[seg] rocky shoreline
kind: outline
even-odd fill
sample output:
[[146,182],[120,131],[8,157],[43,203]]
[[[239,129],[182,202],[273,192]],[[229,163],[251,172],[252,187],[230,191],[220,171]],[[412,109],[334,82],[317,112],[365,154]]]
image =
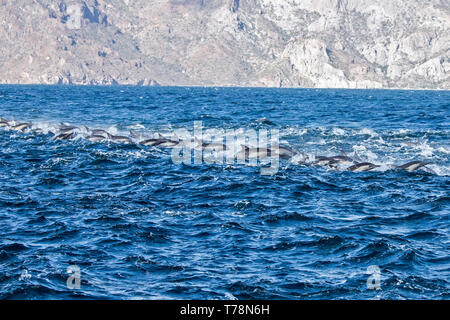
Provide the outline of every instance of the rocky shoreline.
[[[450,89],[450,5],[447,1],[433,0],[428,2],[399,0],[325,0],[287,1],[265,0],[256,2],[241,0],[218,1],[186,0],[147,1],[109,0],[76,1],[22,0],[0,0],[0,16],[3,22],[0,26],[0,84],[66,84],[89,85],[191,86],[303,87],[318,88],[365,88]],[[75,24],[77,9],[79,13],[79,24]]]

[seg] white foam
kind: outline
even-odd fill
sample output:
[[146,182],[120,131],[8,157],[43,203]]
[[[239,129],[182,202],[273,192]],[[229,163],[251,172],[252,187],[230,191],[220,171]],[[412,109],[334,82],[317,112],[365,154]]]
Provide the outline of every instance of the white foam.
[[280,132],[280,135],[283,136],[298,136],[298,137],[302,136],[308,132],[308,130],[307,128],[289,127],[284,129],[283,128]]
[[392,134],[397,135],[403,135],[407,134],[411,132],[411,130],[407,129],[399,129],[392,132],[394,133]]
[[450,148],[444,147],[440,147],[436,149],[437,151],[442,153],[449,154],[450,154]]
[[[446,145],[436,145],[436,141],[430,142],[424,137],[417,139],[417,132],[414,132],[414,138],[391,136],[397,134],[409,134],[413,131],[406,129],[383,132],[383,137],[370,128],[354,129],[335,127],[302,128],[296,127],[289,127],[280,130],[280,144],[289,145],[292,140],[292,147],[295,151],[300,144],[302,153],[295,154],[289,161],[289,165],[314,164],[316,154],[324,154],[333,155],[342,148],[349,148],[342,145],[356,139],[359,143],[352,146],[354,160],[360,162],[367,161],[381,166],[373,171],[383,171],[392,169],[394,165],[399,165],[412,160],[424,160],[434,163],[429,165],[430,171],[445,176],[449,176],[449,166],[442,165],[442,161],[448,162],[447,156],[450,152],[450,147]],[[158,132],[147,129],[140,123],[136,123],[122,130],[117,125],[105,126],[96,126],[95,129],[102,129],[113,135],[118,135],[130,137],[136,143],[150,137],[157,138],[160,134],[168,138],[184,141],[186,147],[200,150],[199,143],[192,138],[193,132],[188,129],[184,130],[174,130],[170,124]],[[257,146],[257,141],[247,141],[248,127],[230,131],[227,137],[224,129],[203,128],[203,136],[194,137],[204,142],[223,143],[235,142],[236,146],[223,152],[205,153],[204,158],[212,163],[219,159],[236,159],[236,155],[241,152],[241,144],[252,148]],[[61,133],[61,125],[59,121],[33,121],[32,129],[47,134],[51,133],[57,135]],[[106,154],[105,156],[121,157],[144,158],[149,154],[161,151],[156,149],[147,152],[145,148],[139,151],[125,152],[121,150]],[[76,131],[75,140],[85,139],[91,134],[85,126],[80,125]],[[304,142],[298,137],[310,132],[312,137]],[[11,137],[32,138],[29,136],[24,137],[20,132],[13,131]],[[339,163],[337,170],[346,170],[349,166]],[[362,141],[360,135],[370,135],[369,139]],[[12,119],[11,125],[25,122]],[[285,136],[296,137],[286,141]],[[437,134],[442,135],[442,131],[431,131]],[[130,130],[136,130],[130,136]],[[397,141],[392,144],[392,139]],[[9,130],[6,126],[3,130]],[[61,160],[55,159],[56,163]],[[76,124],[66,124],[76,126]],[[327,147],[319,147],[323,145]]]
[[424,157],[431,157],[433,156],[434,148],[429,145],[428,142],[429,141],[424,141],[424,142],[418,145],[417,147],[420,151],[420,155]]
[[136,124],[132,125],[131,125],[127,127],[127,129],[132,130],[146,129],[145,128],[145,126],[139,123]]
[[378,133],[373,130],[369,128],[363,128],[357,132],[361,135],[370,135],[372,137],[378,136]]
[[335,135],[345,135],[346,133],[343,129],[336,127],[335,126],[332,130],[332,133]]
[[435,164],[430,164],[426,166],[433,171],[430,172],[433,174],[435,174],[441,176],[450,176],[450,167],[448,166],[442,166]]

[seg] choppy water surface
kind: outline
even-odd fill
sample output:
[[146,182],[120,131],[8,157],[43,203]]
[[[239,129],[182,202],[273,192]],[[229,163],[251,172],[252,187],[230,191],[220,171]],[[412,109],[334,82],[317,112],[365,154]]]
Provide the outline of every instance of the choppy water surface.
[[[449,221],[450,129],[450,91],[313,90],[272,89],[0,86],[0,117],[15,121],[32,121],[33,127],[22,132],[0,127],[0,299],[116,298],[125,299],[448,299],[450,295]],[[342,151],[380,166],[374,170],[360,173],[290,160],[281,160],[279,172],[271,176],[260,175],[259,166],[236,164],[177,164],[172,162],[170,149],[112,142],[92,142],[85,139],[84,126],[103,129],[114,135],[130,135],[134,141],[157,133],[168,134],[179,128],[192,129],[194,121],[201,121],[206,129],[279,129],[281,144],[311,157],[335,155]],[[73,140],[53,140],[61,122],[81,127]],[[67,288],[68,266],[79,266],[81,274],[81,288]],[[380,271],[379,291],[367,289],[368,266],[378,266]],[[393,167],[414,160],[431,162],[424,171],[407,172]]]

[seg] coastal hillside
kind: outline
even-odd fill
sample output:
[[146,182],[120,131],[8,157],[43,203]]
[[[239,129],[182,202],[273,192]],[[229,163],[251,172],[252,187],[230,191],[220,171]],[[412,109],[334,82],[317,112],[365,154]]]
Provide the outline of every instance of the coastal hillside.
[[32,0],[0,0],[0,84],[106,84],[157,85],[297,87],[346,88],[383,88],[450,89],[450,2],[445,0],[172,0],[104,0],[72,1]]

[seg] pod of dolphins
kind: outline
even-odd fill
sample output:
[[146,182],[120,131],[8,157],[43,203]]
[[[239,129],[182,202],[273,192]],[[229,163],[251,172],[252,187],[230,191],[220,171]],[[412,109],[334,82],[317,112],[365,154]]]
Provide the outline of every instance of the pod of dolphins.
[[[83,126],[82,128],[62,123],[58,127],[58,132],[54,134],[53,140],[70,140],[76,138],[77,135],[83,133],[85,139],[94,142],[101,142],[112,141],[117,143],[130,144],[134,144],[164,148],[181,148],[186,146],[187,142],[180,139],[175,135],[171,137],[165,137],[158,133],[157,137],[144,140],[137,142],[128,136],[118,135],[114,135],[102,129],[93,129]],[[288,160],[296,156],[302,156],[300,163],[306,164],[310,157],[305,154],[277,144],[273,144],[270,148],[255,148],[242,145],[240,150],[237,154],[237,159],[257,159],[261,160],[273,156],[277,156],[282,159]],[[348,156],[342,151],[340,155],[328,156],[316,156],[311,163],[315,165],[323,166],[331,168],[335,168],[339,165],[343,165],[348,166],[346,170],[354,172],[363,172],[372,170],[381,166],[368,162],[363,162],[357,157],[354,159]],[[38,134],[44,133],[41,128],[34,128],[32,122],[22,122],[10,121],[0,117],[0,128],[17,131],[31,131]],[[218,152],[227,150],[227,145],[220,143],[216,143],[206,142],[195,138],[196,149],[211,150]],[[417,160],[408,162],[399,166],[394,166],[394,168],[410,172],[418,170],[426,166],[431,163]]]

